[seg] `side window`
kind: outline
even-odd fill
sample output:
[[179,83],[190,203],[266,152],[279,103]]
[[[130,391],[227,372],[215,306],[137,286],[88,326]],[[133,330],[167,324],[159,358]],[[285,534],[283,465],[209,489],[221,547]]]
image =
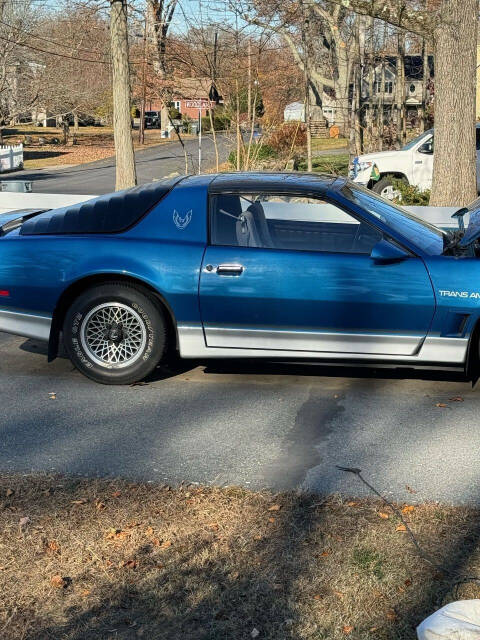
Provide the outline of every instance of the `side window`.
[[211,242],[215,245],[253,247],[288,250],[370,254],[373,247],[382,238],[382,234],[365,222],[360,222],[335,205],[317,198],[264,194],[222,194],[213,197],[211,204]]
[[480,150],[480,127],[476,127],[476,149],[477,151]]

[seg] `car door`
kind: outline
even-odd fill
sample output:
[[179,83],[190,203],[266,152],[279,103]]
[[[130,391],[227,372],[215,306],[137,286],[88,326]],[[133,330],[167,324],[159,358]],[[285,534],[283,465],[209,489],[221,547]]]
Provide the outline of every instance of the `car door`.
[[420,258],[412,256],[399,262],[380,264],[370,257],[371,250],[382,238],[380,231],[333,204],[317,198],[277,194],[221,194],[212,197],[210,207],[210,243],[206,249],[201,270],[199,291],[202,322],[207,347],[280,350],[301,352],[412,355],[416,353],[427,333],[434,311],[434,294],[425,266]]
[[432,184],[433,170],[434,137],[432,135],[423,139],[422,143],[413,150],[412,156],[413,168],[412,166],[413,184],[421,190],[431,189]]

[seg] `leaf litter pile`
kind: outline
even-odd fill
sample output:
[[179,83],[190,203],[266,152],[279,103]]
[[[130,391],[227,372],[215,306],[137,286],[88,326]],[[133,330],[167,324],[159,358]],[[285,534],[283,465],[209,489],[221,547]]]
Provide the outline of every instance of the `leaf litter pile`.
[[480,574],[480,515],[475,509],[434,505],[398,505],[425,552],[445,568],[444,574],[418,556],[399,518],[382,503],[374,500],[349,500],[334,496],[326,500],[308,494],[253,492],[237,488],[176,487],[51,476],[14,476],[0,477],[0,638],[11,640],[78,640],[151,638],[192,640],[223,639],[332,639],[415,638],[415,626],[433,610],[453,599],[480,597],[480,586],[474,582],[454,586],[453,573]]

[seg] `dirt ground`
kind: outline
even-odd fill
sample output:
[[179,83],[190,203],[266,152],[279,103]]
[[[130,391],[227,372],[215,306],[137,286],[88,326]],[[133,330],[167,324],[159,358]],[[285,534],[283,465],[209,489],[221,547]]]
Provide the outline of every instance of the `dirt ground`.
[[477,510],[435,505],[399,505],[425,552],[434,557],[434,567],[419,556],[399,518],[380,501],[356,500],[291,493],[251,492],[233,487],[220,489],[195,486],[171,487],[106,480],[89,480],[56,476],[15,476],[0,478],[0,636],[11,640],[141,638],[200,640],[254,638],[267,639],[414,639],[416,625],[434,610],[452,599],[480,597],[480,588],[474,583],[456,585],[456,575],[480,574],[479,536],[480,522]]

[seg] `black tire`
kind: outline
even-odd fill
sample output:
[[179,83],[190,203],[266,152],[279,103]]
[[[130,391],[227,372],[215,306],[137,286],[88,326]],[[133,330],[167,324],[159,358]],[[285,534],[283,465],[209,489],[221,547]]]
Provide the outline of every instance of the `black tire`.
[[372,186],[372,191],[388,199],[393,199],[384,194],[384,191],[391,187],[393,188],[393,179],[399,179],[403,182],[407,183],[406,179],[402,178],[395,178],[392,176],[388,175],[383,177],[377,182]]
[[63,327],[63,333],[65,348],[72,362],[78,370],[91,379],[104,384],[129,384],[141,380],[151,373],[165,354],[167,343],[167,327],[162,309],[146,293],[129,284],[112,282],[99,285],[85,291],[74,300],[66,314]]

